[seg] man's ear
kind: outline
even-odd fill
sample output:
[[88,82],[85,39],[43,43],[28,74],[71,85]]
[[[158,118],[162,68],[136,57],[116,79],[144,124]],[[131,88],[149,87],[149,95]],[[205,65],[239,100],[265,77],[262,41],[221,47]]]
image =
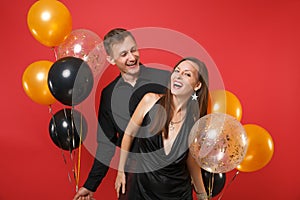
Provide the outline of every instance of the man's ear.
[[201,82],[198,82],[194,88],[194,91],[196,91],[200,89],[202,84]]
[[115,65],[115,61],[114,58],[110,57],[112,56],[107,56],[106,58],[109,63],[113,65]]

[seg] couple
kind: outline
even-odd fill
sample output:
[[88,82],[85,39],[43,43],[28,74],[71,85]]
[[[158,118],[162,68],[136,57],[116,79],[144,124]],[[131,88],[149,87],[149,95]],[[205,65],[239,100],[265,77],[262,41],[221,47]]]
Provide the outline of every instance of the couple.
[[[107,53],[107,60],[118,67],[121,74],[102,91],[98,118],[100,126],[98,133],[98,146],[95,160],[87,180],[75,195],[74,200],[93,199],[93,194],[107,173],[109,164],[115,152],[115,145],[121,146],[119,169],[115,184],[115,188],[119,199],[179,199],[192,199],[192,188],[194,187],[198,199],[207,199],[200,168],[190,154],[188,150],[188,134],[195,121],[206,114],[208,98],[208,74],[205,64],[195,58],[186,58],[179,61],[172,71],[171,75],[166,71],[144,67],[139,61],[139,53],[135,39],[130,32],[123,29],[112,29],[104,38],[104,46]],[[137,169],[140,173],[125,172],[125,165],[130,165],[129,169]],[[127,158],[133,154],[132,158]]]

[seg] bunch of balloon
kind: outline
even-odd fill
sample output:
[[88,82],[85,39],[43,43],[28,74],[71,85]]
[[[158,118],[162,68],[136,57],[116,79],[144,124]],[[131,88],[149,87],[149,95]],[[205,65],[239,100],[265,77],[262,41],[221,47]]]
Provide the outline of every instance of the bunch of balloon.
[[271,160],[273,156],[274,150],[274,144],[273,140],[271,136],[266,129],[265,129],[258,125],[252,124],[245,124],[244,127],[246,131],[248,139],[248,149],[244,158],[242,162],[237,166],[237,170],[241,171],[242,172],[253,172],[261,169],[267,165]]
[[[55,54],[56,61],[54,63],[49,61],[39,61],[31,64],[25,71],[22,79],[23,87],[27,95],[35,102],[45,105],[49,105],[50,114],[52,115],[49,125],[49,130],[50,136],[55,145],[62,151],[63,158],[66,164],[66,159],[64,155],[64,151],[70,151],[70,159],[73,165],[72,170],[76,183],[76,190],[78,186],[80,167],[80,161],[81,145],[87,134],[87,124],[85,118],[82,113],[74,109],[74,106],[78,105],[87,98],[92,89],[94,80],[90,65],[88,64],[92,64],[99,68],[97,64],[101,63],[99,59],[104,59],[103,52],[101,48],[101,56],[99,50],[95,51],[92,57],[87,55],[98,46],[101,42],[100,38],[94,33],[88,30],[83,29],[72,31],[72,17],[67,7],[59,1],[55,0],[41,0],[35,2],[30,8],[27,15],[27,24],[30,32],[37,41],[53,50]],[[64,108],[53,114],[53,105],[56,101],[66,106],[70,106],[70,108]],[[79,148],[78,153],[78,165],[75,165],[75,149]],[[55,52],[56,46],[58,49],[58,53]],[[70,174],[68,179],[71,181]]]
[[[248,146],[247,136],[245,131],[241,123],[234,117],[230,115],[222,113],[210,113],[199,119],[194,125],[191,130],[189,137],[189,149],[191,154],[202,169],[213,174],[211,174],[209,182],[211,183],[208,189],[208,193],[211,197],[217,194],[213,192],[215,187],[220,187],[220,185],[214,184],[213,178],[215,177],[215,174],[225,173],[230,171],[236,168],[243,160],[247,150]],[[220,193],[222,189],[218,191]],[[225,187],[223,185],[221,188]]]
[[40,60],[42,61],[37,61],[30,64],[25,70],[22,77],[22,81],[23,89],[30,99],[37,103],[50,106],[52,104],[56,102],[56,100],[51,93],[48,86],[48,74],[53,62],[44,60]]
[[70,56],[80,58],[87,62],[95,76],[100,73],[104,69],[104,65],[106,61],[106,57],[104,48],[103,43],[99,36],[94,32],[90,30],[86,29],[77,29],[72,31],[64,41],[57,47],[57,51],[56,55],[57,59]]
[[[244,132],[244,137],[248,139],[246,141],[245,148],[247,145],[247,151],[244,152],[243,159],[239,160],[239,164],[234,168],[237,170],[235,174],[229,182],[219,198],[221,199],[225,191],[230,185],[234,180],[240,172],[251,172],[256,171],[262,168],[267,165],[270,161],[273,155],[274,151],[274,145],[273,140],[270,134],[263,128],[257,125],[253,124],[242,125]],[[210,95],[208,107],[208,113],[211,114],[222,113],[227,114],[235,118],[236,120],[241,121],[242,115],[242,107],[240,102],[238,98],[232,93],[228,91],[224,90],[213,90],[215,91],[210,91]],[[229,167],[228,163],[221,162],[214,159],[209,160],[207,159],[201,158],[202,152],[210,151],[209,146],[213,146],[217,144],[217,142],[213,140],[208,140],[209,136],[208,135],[206,139],[204,136],[204,144],[203,142],[197,146],[194,145],[196,158],[200,159],[199,161],[200,165],[213,167],[216,162],[229,170],[228,167]],[[215,172],[224,172],[224,170],[216,170],[219,166],[214,169],[207,168],[208,171]],[[207,128],[207,132],[212,129],[211,127]],[[197,131],[204,132],[201,128]],[[203,137],[198,137],[198,139],[203,140]],[[220,149],[219,145],[216,149]],[[231,165],[231,169],[235,165]],[[215,124],[222,125],[215,122]],[[225,147],[225,152],[227,149]],[[221,155],[219,151],[219,156]],[[204,127],[205,125],[200,126]]]
[[67,36],[69,35],[72,30],[72,18],[70,13],[67,7],[62,3],[56,0],[44,0],[40,1],[37,1],[31,6],[27,15],[27,22],[29,30],[35,39],[42,44],[48,47],[53,47],[57,46],[64,41]]
[[226,90],[214,90],[210,92],[208,107],[208,113],[222,113],[230,115],[234,117],[239,121],[241,121],[242,115],[242,106],[239,99],[233,93]]

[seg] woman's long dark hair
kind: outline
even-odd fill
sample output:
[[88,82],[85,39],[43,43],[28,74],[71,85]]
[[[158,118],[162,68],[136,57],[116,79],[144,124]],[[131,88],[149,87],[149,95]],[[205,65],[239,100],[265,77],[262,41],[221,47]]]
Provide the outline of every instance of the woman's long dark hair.
[[[174,70],[182,61],[190,61],[196,64],[198,69],[198,78],[201,83],[201,88],[195,92],[198,97],[197,101],[190,99],[188,102],[187,114],[192,116],[194,122],[203,116],[207,114],[208,100],[209,93],[208,84],[208,71],[205,64],[197,58],[192,57],[188,57],[181,60],[175,65]],[[151,133],[157,133],[157,131],[162,131],[164,138],[168,138],[169,132],[169,124],[174,114],[174,105],[170,88],[170,81],[169,86],[165,94],[161,99],[160,104],[164,109],[158,109],[154,118],[153,117],[153,122],[151,126]]]

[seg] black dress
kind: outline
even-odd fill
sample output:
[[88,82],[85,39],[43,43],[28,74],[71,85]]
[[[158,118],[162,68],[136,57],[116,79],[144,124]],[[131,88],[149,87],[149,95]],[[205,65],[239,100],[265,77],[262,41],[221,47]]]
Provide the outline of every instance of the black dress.
[[156,134],[154,135],[146,131],[148,129],[143,129],[143,135],[139,132],[138,144],[140,153],[137,162],[138,169],[140,173],[136,173],[136,188],[135,192],[130,194],[130,200],[138,199],[139,200],[192,200],[192,191],[190,174],[187,167],[188,145],[188,136],[192,126],[190,117],[186,117],[172,146],[170,153],[166,155],[164,148],[163,137],[161,133]]

